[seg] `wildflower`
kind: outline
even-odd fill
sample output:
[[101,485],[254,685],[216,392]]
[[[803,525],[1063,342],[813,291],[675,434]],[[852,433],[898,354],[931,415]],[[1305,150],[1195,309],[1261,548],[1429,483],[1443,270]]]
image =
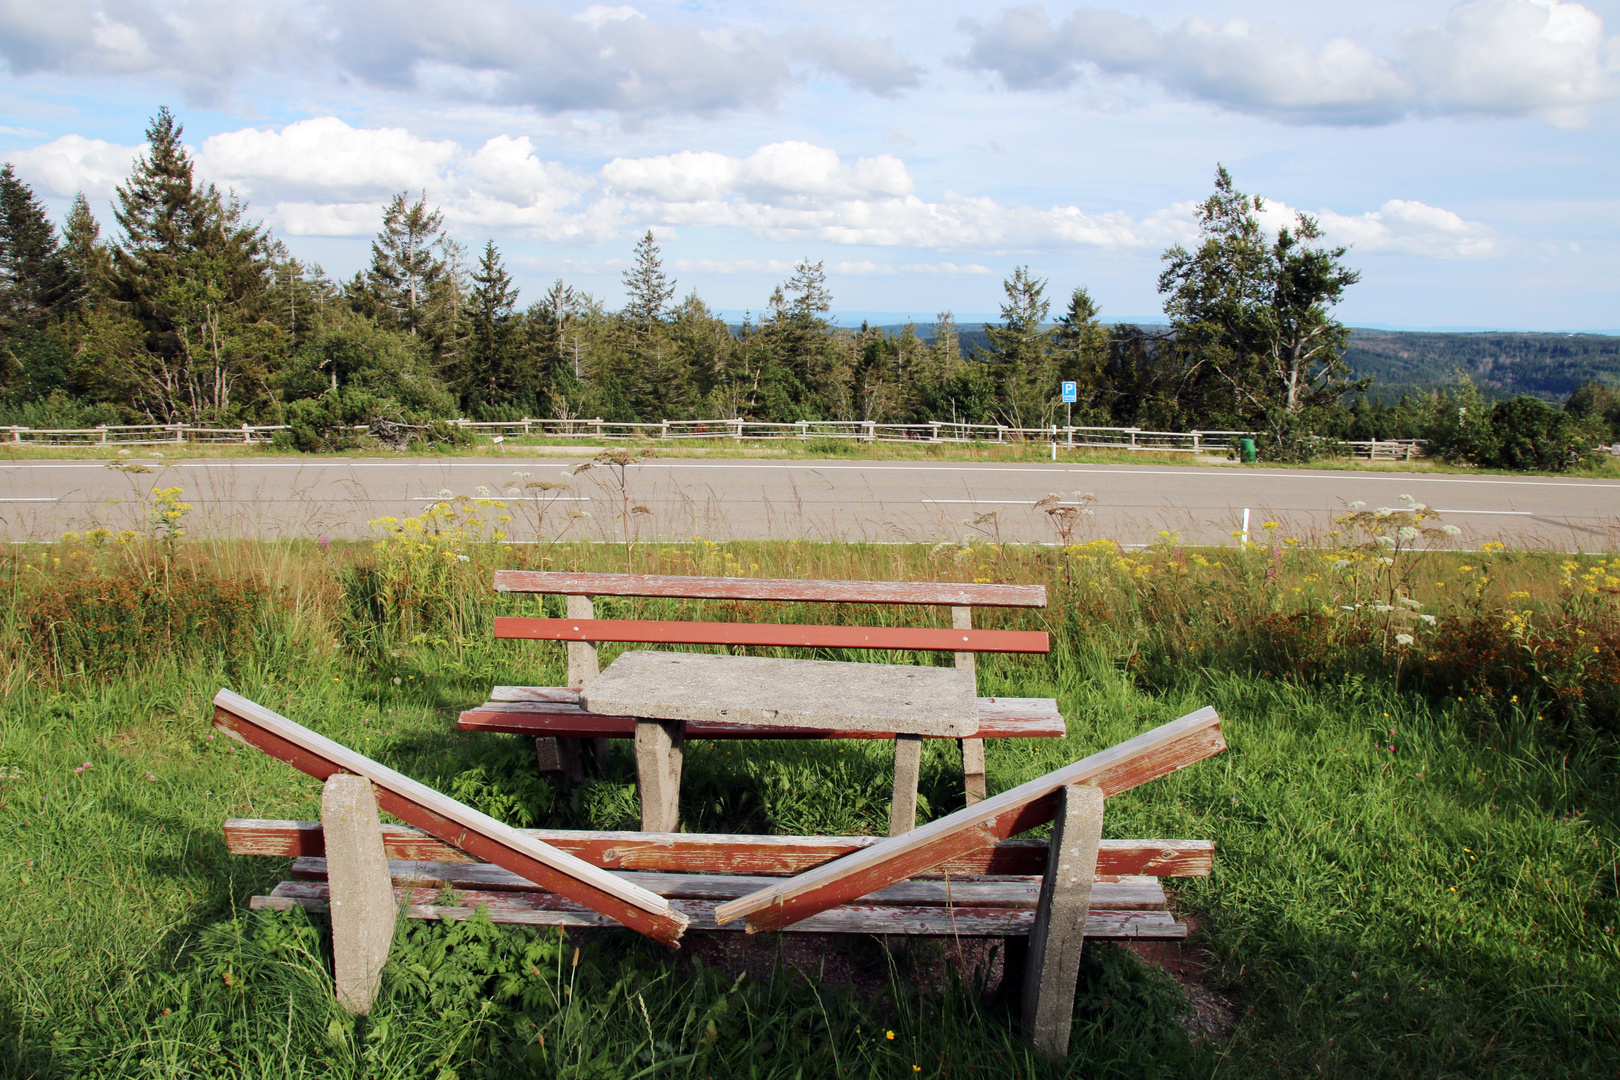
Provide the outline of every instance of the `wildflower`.
[[81,773],[87,770],[91,767],[91,761],[85,761],[82,765],[75,767],[74,772],[77,774]]
[[158,778],[150,771],[146,771],[146,779],[150,782],[155,782]]
[[1398,603],[1412,610],[1419,610],[1422,606],[1421,602],[1409,597],[1399,597],[1397,600]]
[[1427,614],[1419,614],[1418,618],[1429,625],[1436,625],[1437,621],[1435,616]]
[[1415,527],[1409,526],[1402,526],[1397,531],[1397,536],[1403,541],[1412,541],[1417,539],[1419,535],[1418,531]]
[[1357,500],[1349,503],[1348,508],[1353,511],[1358,511],[1364,508],[1366,504],[1365,501]]
[[1397,645],[1402,646],[1409,646],[1413,644],[1415,640],[1413,636],[1409,634],[1402,633],[1396,635],[1395,640]]
[[470,557],[464,554],[457,554],[456,557],[457,561],[464,562],[471,562]]
[[1461,534],[1461,529],[1454,525],[1448,524],[1444,524],[1440,526],[1441,531],[1450,537],[1455,537]]
[[892,1030],[886,1030],[885,1035],[885,1039],[892,1041],[895,1039],[895,1032]]

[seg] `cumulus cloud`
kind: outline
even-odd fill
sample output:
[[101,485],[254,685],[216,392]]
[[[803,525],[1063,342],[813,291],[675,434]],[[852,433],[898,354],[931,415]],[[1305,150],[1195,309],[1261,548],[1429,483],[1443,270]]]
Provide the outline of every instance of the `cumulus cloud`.
[[951,61],[964,69],[993,73],[1013,90],[1062,90],[1090,73],[1137,78],[1180,96],[1289,122],[1369,125],[1426,115],[1540,116],[1565,127],[1584,123],[1588,107],[1620,96],[1614,61],[1620,51],[1596,13],[1572,0],[1464,0],[1450,9],[1442,25],[1407,28],[1394,52],[1386,56],[1347,36],[1313,46],[1273,24],[1254,25],[1237,17],[1218,24],[1194,17],[1162,31],[1145,19],[1115,11],[1081,7],[1056,25],[1039,4],[1010,8],[989,23],[965,18],[960,26],[972,41],[967,53]]
[[[591,176],[544,159],[529,137],[495,136],[473,150],[452,141],[427,141],[398,128],[358,128],[328,116],[267,129],[251,128],[210,136],[195,153],[201,176],[251,197],[253,212],[291,236],[366,236],[375,232],[386,200],[398,191],[424,192],[452,227],[484,236],[496,231],[555,242],[606,243],[649,228],[668,240],[677,228],[737,229],[772,241],[996,253],[1080,248],[1145,253],[1197,239],[1196,203],[1188,201],[1140,215],[1072,206],[1017,206],[947,191],[934,201],[920,196],[904,162],[890,153],[846,161],[833,149],[795,140],[769,144],[742,158],[702,150],[609,161]],[[1367,213],[1316,212],[1329,240],[1365,253],[1391,253],[1437,258],[1484,258],[1500,253],[1500,242],[1491,228],[1422,202],[1394,199]],[[111,193],[143,148],[118,146],[70,134],[12,157],[22,177],[57,195]],[[843,274],[990,274],[989,266],[963,261],[890,263],[857,259],[833,265]],[[746,273],[790,271],[788,262],[747,260],[732,262],[676,262],[682,272]],[[1271,230],[1292,221],[1296,211],[1282,203],[1267,202],[1261,220]]]
[[140,146],[125,146],[69,134],[33,148],[12,154],[9,159],[23,177],[36,186],[58,196],[69,197],[80,191],[91,197],[108,197],[129,174],[132,164],[145,148]]
[[816,28],[784,35],[656,21],[631,6],[591,5],[575,13],[509,0],[312,0],[292,5],[253,0],[224,4],[195,0],[64,0],[0,0],[0,56],[14,75],[48,72],[85,76],[154,76],[177,83],[193,100],[209,104],[225,97],[246,77],[292,71],[454,100],[533,108],[545,113],[608,111],[636,120],[668,114],[704,114],[774,105],[808,65],[871,93],[892,96],[917,84],[919,74],[889,43]]

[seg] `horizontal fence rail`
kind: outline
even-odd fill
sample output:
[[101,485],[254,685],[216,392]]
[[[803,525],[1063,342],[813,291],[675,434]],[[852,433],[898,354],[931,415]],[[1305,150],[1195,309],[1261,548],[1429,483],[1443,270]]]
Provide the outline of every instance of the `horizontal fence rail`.
[[[608,441],[627,439],[680,440],[729,439],[734,441],[844,439],[866,442],[900,442],[1006,444],[1047,443],[1069,448],[1098,448],[1199,454],[1227,449],[1235,439],[1254,437],[1254,432],[1222,430],[1160,431],[1133,427],[1065,426],[1029,427],[951,422],[884,424],[867,421],[807,421],[780,423],[733,419],[617,422],[596,419],[527,419],[508,421],[451,420],[450,425],[503,442],[509,438],[552,438]],[[1,428],[12,444],[44,446],[154,446],[185,443],[254,445],[268,443],[288,425],[242,425],[234,428],[171,424],[167,425],[108,425],[84,429]],[[1355,457],[1373,460],[1411,460],[1424,457],[1424,440],[1359,440],[1333,442]],[[369,429],[362,424],[350,430],[363,434]]]

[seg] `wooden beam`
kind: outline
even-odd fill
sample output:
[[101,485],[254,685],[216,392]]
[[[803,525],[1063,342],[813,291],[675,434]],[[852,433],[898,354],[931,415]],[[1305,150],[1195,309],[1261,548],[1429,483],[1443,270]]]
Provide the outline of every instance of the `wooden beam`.
[[751,931],[777,931],[805,917],[925,871],[944,860],[1049,822],[1055,814],[1058,790],[1072,783],[1093,783],[1106,798],[1220,752],[1225,746],[1215,709],[1205,708],[962,810],[832,863],[807,871],[780,884],[721,906],[715,915],[723,923],[746,916]]
[[1027,965],[1022,996],[1022,1017],[1029,1038],[1038,1053],[1049,1060],[1061,1060],[1067,1056],[1086,923],[1097,894],[1094,871],[1104,818],[1104,798],[1099,788],[1085,783],[1060,788],[1047,867],[1041,886],[1037,916],[1029,939]]
[[[791,875],[875,846],[881,837],[822,837],[545,830],[517,830],[526,835],[606,869],[662,871],[719,874]],[[1207,876],[1211,872],[1214,844],[1207,840],[1147,839],[1143,840],[1103,839],[1098,854],[1097,875]],[[235,855],[321,857],[325,851],[321,822],[229,818],[223,826],[228,850]],[[1048,844],[1044,839],[1009,839],[963,853],[932,868],[931,875],[1039,875],[1045,870]],[[382,825],[383,844],[390,860],[476,863],[462,851],[410,826]]]
[[380,808],[483,861],[494,863],[666,944],[677,946],[688,920],[654,893],[625,883],[585,861],[535,839],[226,689],[215,695],[214,728],[246,744],[254,746],[324,782],[331,775],[348,772],[372,781]]
[[[1036,913],[1028,909],[966,908],[890,905],[845,905],[810,917],[784,929],[793,932],[966,937],[1004,937],[1029,935]],[[435,888],[397,888],[394,895],[408,918],[458,920],[471,918],[481,907],[495,923],[545,926],[612,927],[613,920],[550,893],[508,893],[472,890],[458,893],[459,906],[444,906],[442,892]],[[1091,911],[1084,928],[1087,938],[1184,940],[1188,929],[1166,911]],[[297,905],[317,914],[328,910],[325,883],[283,882],[269,895],[250,898],[251,910],[287,910]],[[689,919],[693,930],[739,930],[740,924],[718,924],[714,919],[715,901],[672,900],[671,907]]]
[[[860,898],[860,902],[949,907],[995,907],[1037,910],[1043,884],[1039,876],[997,877],[970,876],[931,880],[907,880]],[[456,890],[486,890],[500,892],[538,892],[533,883],[492,864],[392,860],[387,863],[390,883],[400,887],[435,887]],[[669,899],[730,900],[771,883],[772,879],[759,875],[668,873],[624,871],[617,876]],[[1097,880],[1091,906],[1111,910],[1164,910],[1167,898],[1158,877],[1127,876]],[[292,861],[291,878],[303,881],[328,881],[330,866],[325,858],[301,857]]]
[[979,630],[960,631],[940,628],[600,619],[566,619],[501,616],[494,620],[494,638],[508,640],[542,640],[566,642],[628,642],[672,645],[697,644],[773,647],[954,651],[968,649],[978,652],[1047,653],[1050,649],[1049,635],[1043,631]]
[[977,605],[997,607],[1045,607],[1046,594],[1044,585],[767,579],[665,575],[642,575],[498,570],[493,573],[495,592],[607,596],[663,597],[701,599],[937,605]]
[[[551,735],[609,739],[634,737],[636,717],[589,713],[578,705],[578,691],[573,691],[571,700],[561,700],[568,688],[522,688],[496,687],[496,699],[460,713],[458,724],[462,729],[537,736]],[[977,742],[987,738],[1060,738],[1066,736],[1066,724],[1052,699],[1018,698],[980,698]],[[688,721],[688,739],[893,739],[894,732],[846,731],[828,728],[781,727],[713,721]],[[557,691],[552,699],[501,700],[498,692],[520,690]]]
[[[963,765],[965,804],[972,805],[984,799],[987,793],[987,786],[982,717],[981,713],[981,737],[959,740],[959,746]],[[976,685],[975,653],[968,651],[956,651],[954,659],[957,669],[965,672],[967,678]],[[951,608],[953,630],[972,630],[972,607],[959,605]]]

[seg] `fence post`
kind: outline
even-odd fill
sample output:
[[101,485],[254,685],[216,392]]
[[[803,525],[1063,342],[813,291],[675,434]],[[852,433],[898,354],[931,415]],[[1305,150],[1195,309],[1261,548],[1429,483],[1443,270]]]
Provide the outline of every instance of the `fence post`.
[[107,443],[107,426],[104,424],[98,426],[99,436],[99,442],[103,444]]
[[662,440],[667,440],[669,436],[669,422],[666,420],[661,421],[660,438]]
[[876,422],[872,421],[866,421],[862,423],[865,430],[864,439],[869,443],[875,443],[876,439],[875,428],[876,430]]
[[11,427],[12,437],[12,441],[16,443],[20,443],[24,440],[21,439],[21,429],[15,425]]
[[1132,449],[1137,448],[1136,437],[1136,433],[1141,429],[1134,428],[1130,428],[1129,433],[1130,440],[1129,444]]
[[735,432],[734,437],[737,442],[741,442],[743,438],[743,427],[744,421],[740,419],[733,420],[735,427]]

